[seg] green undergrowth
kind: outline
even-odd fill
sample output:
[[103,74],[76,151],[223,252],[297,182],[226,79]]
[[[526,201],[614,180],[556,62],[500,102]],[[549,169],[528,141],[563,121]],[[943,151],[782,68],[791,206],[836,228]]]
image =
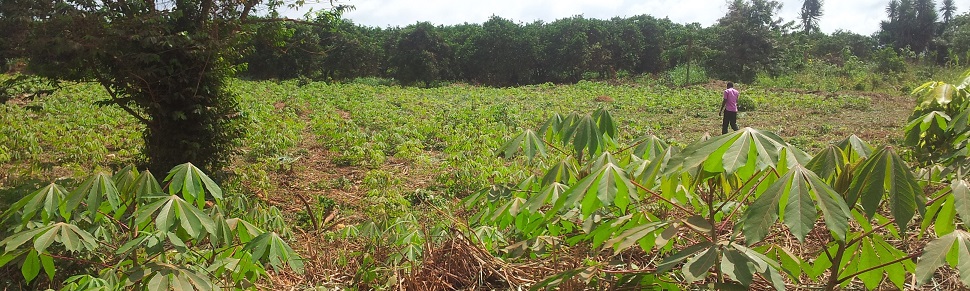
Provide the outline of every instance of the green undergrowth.
[[[299,160],[311,158],[309,145],[322,146],[324,159],[341,173],[358,172],[357,176],[343,175],[312,182],[307,189],[355,193],[362,202],[363,222],[346,226],[347,237],[374,236],[368,247],[404,249],[408,252],[387,255],[400,268],[410,268],[405,262],[419,258],[425,234],[443,232],[438,225],[423,229],[421,225],[441,211],[450,213],[456,201],[491,185],[519,181],[550,165],[535,165],[523,159],[504,160],[495,151],[521,130],[537,128],[554,113],[588,112],[607,107],[618,129],[616,140],[633,140],[651,133],[667,143],[682,146],[720,133],[720,119],[717,114],[722,88],[705,84],[675,88],[650,82],[622,84],[583,81],[573,85],[546,84],[513,88],[487,88],[458,84],[424,89],[382,85],[374,82],[331,84],[319,82],[234,80],[231,89],[238,95],[247,130],[234,165],[222,173],[211,174],[228,191],[246,196],[265,195],[295,199],[273,179],[274,174],[310,171],[299,167]],[[94,105],[108,96],[96,84],[68,84],[51,95],[19,98],[0,105],[0,208],[4,208],[25,193],[19,186],[34,182],[44,185],[58,179],[79,179],[101,169],[111,172],[141,159],[141,125],[118,107]],[[872,96],[848,93],[826,96],[738,84],[742,91],[742,125],[773,130],[807,152],[814,152],[852,133],[863,134],[872,128],[844,128],[839,117],[849,113],[868,116],[886,115],[875,108]],[[308,197],[314,213],[284,213],[296,228],[308,229],[322,222],[329,211],[344,211],[343,216],[354,216],[335,196]],[[363,277],[381,278],[383,273],[370,269]],[[868,140],[877,145],[895,140],[888,137]],[[387,268],[387,264],[370,259],[375,269]],[[899,133],[902,125],[886,124],[890,131]],[[805,120],[793,118],[810,114],[818,118]]]

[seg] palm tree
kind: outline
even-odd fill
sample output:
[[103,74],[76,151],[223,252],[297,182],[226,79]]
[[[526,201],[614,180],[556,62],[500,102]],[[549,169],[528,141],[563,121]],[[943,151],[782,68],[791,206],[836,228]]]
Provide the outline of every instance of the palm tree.
[[943,0],[941,9],[940,10],[943,16],[943,22],[944,24],[948,24],[953,17],[956,11],[956,8],[953,0]]
[[822,0],[805,0],[802,7],[801,12],[801,18],[804,29],[806,33],[810,33],[819,31],[818,22],[822,14]]

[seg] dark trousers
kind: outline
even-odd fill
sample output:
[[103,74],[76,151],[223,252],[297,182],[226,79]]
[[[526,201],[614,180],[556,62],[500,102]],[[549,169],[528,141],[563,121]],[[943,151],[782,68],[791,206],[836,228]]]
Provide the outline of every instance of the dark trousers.
[[726,134],[728,131],[729,124],[733,130],[737,131],[739,128],[737,124],[737,112],[729,111],[725,110],[723,113],[722,128],[722,134]]

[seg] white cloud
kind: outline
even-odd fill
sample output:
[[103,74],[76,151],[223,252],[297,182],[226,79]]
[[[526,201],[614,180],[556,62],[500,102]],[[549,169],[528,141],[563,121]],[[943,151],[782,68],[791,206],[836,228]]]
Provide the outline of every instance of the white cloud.
[[[540,20],[547,22],[576,15],[582,15],[587,18],[608,19],[614,17],[628,17],[645,14],[660,18],[667,18],[676,23],[699,23],[705,27],[712,25],[727,12],[728,0],[612,0],[585,1],[575,0],[495,0],[491,1],[471,0],[341,0],[335,3],[354,5],[356,9],[344,15],[358,24],[377,27],[404,26],[421,21],[427,21],[437,25],[449,25],[465,23],[482,23],[493,15],[524,23]],[[830,33],[840,29],[867,35],[879,30],[879,22],[886,18],[885,8],[890,0],[825,0],[823,4],[823,15],[820,21],[820,27],[825,32]],[[783,7],[779,14],[785,21],[797,21],[803,0],[781,0]],[[970,0],[955,0],[959,13],[965,13],[970,7]],[[314,9],[326,9],[330,6],[325,0],[323,4],[307,4]],[[305,6],[300,13],[286,13],[298,16],[307,10]]]

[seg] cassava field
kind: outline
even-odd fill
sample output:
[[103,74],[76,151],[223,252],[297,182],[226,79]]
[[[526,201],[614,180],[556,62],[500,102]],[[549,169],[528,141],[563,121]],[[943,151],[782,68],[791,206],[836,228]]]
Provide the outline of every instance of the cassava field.
[[[142,127],[119,107],[94,105],[107,94],[95,84],[70,84],[46,96],[21,96],[0,105],[0,203],[2,212],[0,284],[4,290],[117,286],[138,275],[165,278],[128,288],[170,288],[251,287],[276,290],[381,289],[425,290],[551,288],[656,289],[877,289],[960,288],[970,270],[970,234],[961,222],[970,211],[962,161],[931,163],[922,158],[945,146],[960,150],[969,120],[957,105],[966,92],[937,93],[919,108],[942,108],[907,125],[919,98],[902,93],[822,92],[741,85],[740,131],[720,136],[720,82],[676,88],[635,81],[617,84],[603,82],[499,88],[453,85],[425,89],[377,85],[378,81],[340,84],[233,80],[232,89],[238,94],[247,131],[231,168],[207,174],[185,164],[168,173],[154,173],[156,192],[181,193],[170,218],[161,203],[128,204],[125,194],[140,174],[125,167],[140,162]],[[61,231],[31,231],[42,222],[70,220],[62,205],[74,201],[92,218],[85,223],[54,225]],[[222,255],[236,250],[252,251],[245,258]],[[156,266],[152,274],[137,271],[140,265]],[[226,246],[211,242],[231,233]],[[117,187],[115,196],[92,198]],[[112,237],[106,228],[131,235]],[[164,250],[164,255],[147,255],[154,248]],[[90,184],[88,176],[106,172]],[[118,205],[139,205],[117,212]]]

